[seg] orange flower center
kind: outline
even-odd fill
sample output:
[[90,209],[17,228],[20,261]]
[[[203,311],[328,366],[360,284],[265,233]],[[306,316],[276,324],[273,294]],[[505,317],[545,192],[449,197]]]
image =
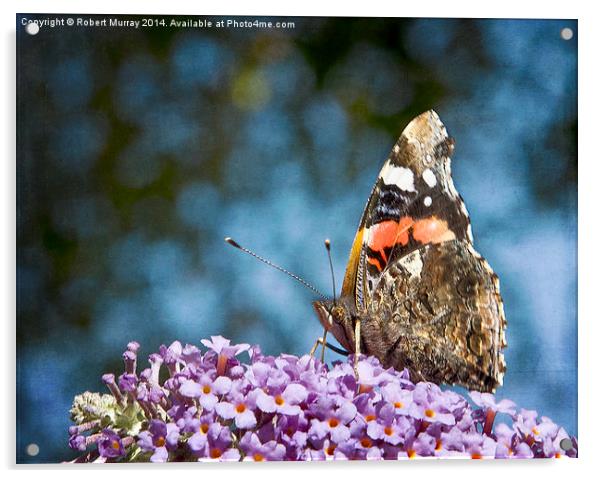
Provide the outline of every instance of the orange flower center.
[[559,452],[556,452],[555,454],[555,458],[561,458],[562,456],[563,455]]
[[244,403],[239,403],[236,407],[236,412],[239,413],[243,413],[246,409],[246,407]]
[[332,419],[331,417],[328,423],[331,428],[334,428],[338,426],[339,425],[339,421],[338,419],[333,417]]
[[360,441],[361,445],[365,448],[370,448],[372,445],[372,441],[367,437],[360,439]]
[[326,453],[326,454],[331,456],[333,455],[336,448],[336,445],[331,445],[325,449]]
[[161,436],[158,436],[154,441],[155,446],[157,447],[161,447],[165,445],[165,438]]
[[202,390],[204,394],[209,394],[211,391],[211,387],[208,385],[204,385]]
[[120,447],[119,441],[115,440],[113,440],[111,444],[112,448],[116,450],[118,450]]
[[535,435],[539,435],[540,431],[539,433],[539,430],[535,427],[532,428],[532,433]]
[[482,457],[481,453],[475,452],[471,454],[471,458],[474,459],[481,459]]
[[393,404],[395,409],[403,408],[404,406],[405,405],[401,402],[394,402]]
[[390,427],[388,426],[384,428],[384,432],[387,436],[391,436],[393,433],[393,429]]
[[407,454],[410,459],[411,459],[415,458],[416,454],[415,450],[411,449],[409,450],[407,450]]
[[281,395],[277,395],[275,398],[275,403],[280,406],[284,404],[285,403],[283,397]]
[[221,457],[222,453],[222,452],[220,449],[216,448],[212,448],[210,452],[210,457],[214,459]]
[[376,419],[375,415],[367,415],[365,418],[366,422],[370,422],[375,420]]
[[442,449],[442,443],[440,439],[437,439],[436,442],[435,450],[438,451]]
[[424,413],[426,417],[431,418],[433,418],[435,415],[435,411],[431,409],[426,409]]
[[264,456],[259,453],[255,453],[253,456],[254,461],[258,462],[260,461],[264,461]]
[[199,428],[201,433],[205,434],[207,433],[209,428],[209,424],[205,423],[202,423]]

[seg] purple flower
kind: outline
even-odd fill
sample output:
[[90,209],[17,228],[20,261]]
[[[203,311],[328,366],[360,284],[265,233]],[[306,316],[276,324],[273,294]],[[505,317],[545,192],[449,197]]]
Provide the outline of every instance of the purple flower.
[[212,336],[211,340],[203,339],[202,338],[201,343],[211,350],[219,354],[225,355],[226,357],[231,358],[241,353],[250,349],[250,345],[246,344],[230,345],[230,340],[226,339],[221,336]]
[[417,456],[433,456],[436,450],[437,442],[435,438],[427,433],[423,432],[405,441],[405,447],[408,458],[414,458]]
[[481,408],[492,410],[497,413],[502,413],[514,416],[516,404],[510,400],[506,399],[496,402],[493,394],[489,393],[483,393],[475,391],[471,391],[469,394],[474,403]]
[[71,435],[69,439],[69,446],[73,449],[82,452],[86,450],[87,446],[86,440],[85,436],[76,434],[77,435]]
[[257,388],[266,389],[277,391],[281,391],[290,381],[290,377],[281,370],[274,367],[275,364],[271,364],[263,362],[254,362],[245,375],[251,385]]
[[517,414],[513,426],[515,430],[523,440],[531,446],[535,444],[540,434],[537,418],[538,415],[536,411],[532,410],[521,409],[520,413]]
[[[208,438],[208,434],[214,425],[218,425],[218,431],[225,427],[216,422],[215,417],[210,414],[201,416],[200,418],[193,417],[181,424],[184,425],[183,429],[187,432],[193,432],[193,434],[188,440],[188,446],[195,452],[201,452],[206,445]],[[213,433],[215,434],[215,428]]]
[[307,461],[321,461],[344,460],[348,460],[349,458],[346,453],[353,454],[354,446],[348,447],[343,451],[344,446],[338,447],[337,444],[327,439],[323,441],[321,449],[318,450],[313,447],[309,447],[302,452],[300,459]]
[[247,429],[252,428],[258,423],[254,412],[256,408],[256,400],[257,392],[247,394],[244,390],[244,384],[237,384],[231,390],[227,397],[227,401],[223,401],[215,405],[216,413],[225,420],[233,419],[237,428],[242,429]]
[[410,405],[409,415],[419,420],[423,420],[429,422],[439,422],[448,425],[453,425],[456,421],[454,415],[450,413],[448,403],[449,397],[441,393],[440,388],[431,383],[422,382],[417,384],[412,393],[413,401]]
[[284,445],[280,444],[273,440],[266,443],[261,443],[261,442],[256,434],[251,432],[247,432],[240,441],[240,446],[245,454],[244,461],[282,461],[286,452]]
[[141,432],[139,436],[138,444],[141,449],[146,452],[153,452],[150,462],[165,462],[168,458],[168,449],[176,449],[180,435],[179,429],[177,425],[173,423],[166,423],[157,419],[151,420],[149,430]]
[[333,398],[326,396],[318,399],[312,406],[312,410],[317,418],[312,419],[309,434],[310,438],[321,440],[328,436],[334,443],[340,443],[349,439],[350,435],[350,431],[347,425],[357,415],[357,409],[353,403],[346,401],[339,403]]
[[125,455],[125,450],[123,445],[122,440],[117,433],[110,429],[105,429],[102,431],[102,435],[98,443],[98,447],[100,455],[105,458],[116,458]]
[[497,443],[495,455],[496,458],[529,458],[533,457],[533,453],[530,447],[527,443],[519,441],[517,436],[514,431],[503,422],[495,427],[495,435]]
[[232,443],[231,433],[229,429],[217,423],[212,423],[206,426],[204,422],[200,428],[188,441],[188,445],[197,457],[199,461],[239,461],[240,457],[240,452],[236,449],[231,447]]
[[298,460],[302,459],[303,452],[307,443],[307,431],[309,427],[309,423],[302,413],[298,415],[283,415],[279,417],[274,428],[274,438],[278,440],[284,444],[286,449],[286,460]]
[[163,358],[160,354],[154,353],[149,356],[149,361],[151,365],[149,377],[149,382],[155,384],[159,384],[159,378],[160,368],[163,363]]
[[111,373],[107,373],[102,376],[102,380],[110,391],[115,399],[119,403],[123,403],[124,398],[115,381],[115,375]]
[[247,351],[251,360],[251,363],[256,363],[254,362],[260,361],[264,358],[263,354],[259,345],[251,345]]
[[138,379],[136,375],[128,373],[123,373],[119,378],[119,387],[122,391],[126,392],[131,393],[135,392],[138,384]]
[[413,395],[412,391],[402,388],[393,382],[387,384],[381,388],[381,392],[384,399],[394,407],[396,415],[409,415],[410,411],[410,405],[413,401]]
[[346,446],[339,447],[341,452],[348,458],[356,460],[380,460],[383,456],[383,450],[378,445],[376,441],[367,436],[363,436],[358,440],[353,440],[349,442],[349,444],[353,443],[354,447],[353,453],[349,451]]
[[396,445],[403,442],[406,433],[411,425],[409,421],[404,417],[397,417],[394,406],[389,403],[379,404],[378,420],[373,420],[368,423],[367,430],[367,435],[373,439],[380,439],[389,444]]
[[507,399],[502,399],[500,402],[496,403],[494,396],[489,393],[484,393],[473,391],[469,394],[475,404],[480,408],[473,413],[473,417],[477,420],[481,421],[483,425],[483,433],[490,436],[496,414],[499,413],[507,414],[511,416],[515,416],[515,403]]
[[473,433],[464,434],[463,439],[465,450],[470,456],[473,459],[490,458],[494,458],[496,454],[496,450],[497,446],[495,441],[490,437],[477,432]]
[[182,349],[182,344],[178,341],[174,341],[169,347],[165,347],[163,344],[160,348],[160,353],[164,363],[167,367],[169,371],[171,376],[172,376],[179,372],[181,367],[182,359],[181,361]]
[[204,339],[200,342],[209,349],[217,354],[216,368],[218,375],[225,375],[229,360],[234,358],[237,355],[245,351],[249,350],[250,346],[248,344],[230,345],[230,340],[226,339],[221,336],[212,336],[211,341]]
[[201,350],[197,347],[190,344],[186,344],[183,348],[181,353],[181,357],[184,362],[188,364],[200,365],[202,361],[202,355]]
[[214,381],[207,375],[203,375],[196,381],[188,379],[181,384],[179,391],[183,396],[198,399],[200,404],[204,409],[213,410],[218,401],[218,396],[222,396],[228,393],[232,386],[232,382],[230,378],[223,376],[217,377]]
[[[233,345],[222,336],[202,341],[209,349],[203,353],[197,346],[175,342],[149,357],[150,367],[136,373],[140,345],[130,341],[124,354],[125,369],[116,383],[115,374],[105,374],[102,378],[112,394],[84,393],[76,397],[70,413],[75,424],[69,428],[69,446],[81,455],[73,461],[149,461],[306,460],[385,460],[421,457],[510,458],[577,457],[577,440],[547,417],[539,417],[537,412],[523,409],[517,413],[510,399],[496,402],[492,394],[473,392],[469,394],[476,408],[459,394],[427,382],[412,383],[408,371],[387,370],[373,357],[359,357],[358,378],[354,374],[354,356],[328,367],[311,356],[280,355],[276,357],[263,355],[257,346]],[[241,363],[235,357],[245,350],[249,353],[251,364]],[[498,413],[506,414],[506,423],[493,424]]]
[[124,352],[122,356],[124,360],[126,373],[136,375],[136,368],[137,356],[134,351],[128,349]]
[[377,418],[377,411],[375,405],[375,399],[368,394],[361,394],[355,398],[353,402],[356,407],[357,413],[355,420],[358,424],[367,424],[373,421]]
[[358,363],[357,369],[358,373],[359,393],[368,393],[376,387],[392,381],[392,376],[385,371],[377,360],[372,357],[369,357]]
[[308,393],[303,385],[297,384],[289,384],[282,393],[270,394],[269,395],[259,388],[256,400],[257,407],[264,412],[269,413],[278,413],[286,415],[299,415],[302,411],[298,404],[306,400]]

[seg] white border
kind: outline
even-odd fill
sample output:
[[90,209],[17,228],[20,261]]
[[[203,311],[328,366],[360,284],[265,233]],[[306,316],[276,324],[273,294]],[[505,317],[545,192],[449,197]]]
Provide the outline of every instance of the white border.
[[[579,466],[579,474],[594,469],[600,437],[600,408],[593,409],[602,399],[600,391],[600,356],[594,353],[599,348],[601,315],[597,289],[601,281],[602,220],[600,192],[602,181],[599,120],[596,113],[602,111],[599,92],[602,81],[600,60],[600,20],[593,2],[560,1],[528,2],[521,0],[506,0],[502,2],[472,2],[468,0],[415,2],[355,1],[304,1],[286,5],[282,2],[260,0],[219,2],[214,0],[197,2],[146,0],[142,2],[126,2],[119,0],[88,1],[64,0],[43,1],[42,0],[1,1],[2,40],[2,105],[0,142],[5,152],[1,165],[0,176],[4,182],[0,193],[2,198],[1,216],[3,227],[1,235],[2,303],[6,310],[3,318],[5,382],[0,398],[2,402],[4,437],[0,451],[2,462],[11,474],[17,470],[40,471],[58,477],[68,473],[82,473],[81,466],[70,470],[62,466],[14,466],[15,453],[15,224],[15,13],[107,13],[202,14],[316,16],[450,17],[543,18],[577,18],[579,49],[579,428],[580,456],[578,460],[491,462],[478,463],[459,461],[434,462],[427,459],[412,463],[342,463],[325,465],[277,463],[262,466],[221,464],[204,472],[282,477],[282,473],[302,476],[307,473],[336,471],[346,476],[362,476],[369,472],[384,473],[460,473],[466,476],[505,476],[525,472],[530,475],[567,474],[566,466]],[[141,472],[157,476],[167,471],[160,466],[111,466],[111,473]],[[170,464],[169,472],[188,473],[203,473],[200,469]],[[107,472],[106,467],[87,466],[84,472],[96,475]],[[61,431],[57,431],[57,440],[62,440]]]

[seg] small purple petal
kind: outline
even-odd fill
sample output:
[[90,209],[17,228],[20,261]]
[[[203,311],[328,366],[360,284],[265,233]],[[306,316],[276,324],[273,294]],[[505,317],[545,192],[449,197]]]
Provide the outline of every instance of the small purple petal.
[[202,395],[203,392],[201,384],[192,380],[185,380],[181,385],[179,389],[180,392],[183,396],[193,398],[197,398]]
[[222,402],[215,405],[215,410],[219,416],[225,419],[231,419],[236,415],[236,411],[234,406],[230,403],[226,402]]

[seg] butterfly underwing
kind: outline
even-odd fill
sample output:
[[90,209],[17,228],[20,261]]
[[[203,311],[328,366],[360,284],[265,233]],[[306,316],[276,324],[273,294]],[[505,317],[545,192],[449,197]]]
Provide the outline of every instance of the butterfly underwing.
[[383,364],[401,370],[407,367],[413,379],[460,385],[472,390],[493,391],[502,384],[505,366],[502,350],[506,345],[504,333],[506,325],[498,278],[484,258],[474,249],[470,221],[464,202],[454,187],[450,169],[454,143],[436,113],[430,110],[413,119],[403,131],[382,168],[365,207],[351,250],[340,297],[333,301],[315,301],[314,307],[323,326],[350,352],[358,352],[376,356]]

